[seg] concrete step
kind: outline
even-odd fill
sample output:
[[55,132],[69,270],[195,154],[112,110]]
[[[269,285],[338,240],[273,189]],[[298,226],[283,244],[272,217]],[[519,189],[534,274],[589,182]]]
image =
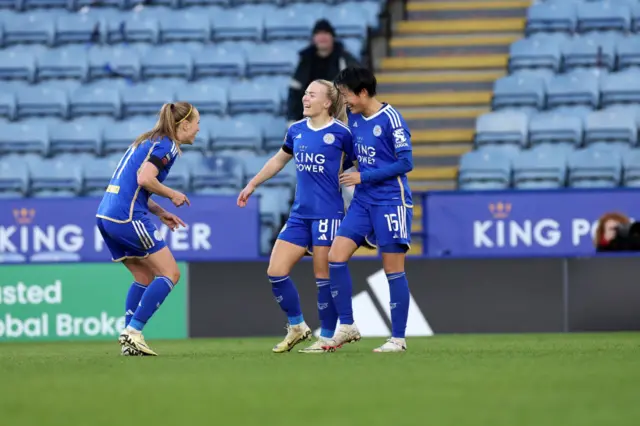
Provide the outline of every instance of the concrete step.
[[509,59],[507,54],[493,54],[491,55],[474,55],[462,56],[440,57],[391,57],[383,58],[381,62],[381,71],[390,71],[401,70],[405,71],[412,70],[437,70],[441,71],[448,70],[490,70],[495,71],[496,69],[505,70]]
[[446,91],[483,91],[492,90],[495,81],[506,74],[502,71],[483,71],[481,72],[451,73],[384,73],[378,74],[377,79],[379,86],[379,92],[384,93],[413,92]]
[[411,20],[426,19],[466,19],[489,18],[514,18],[524,16],[531,1],[485,1],[479,2],[457,1],[448,1],[420,2],[410,1],[407,5],[408,18]]
[[491,99],[491,91],[479,91],[477,92],[448,92],[416,93],[396,93],[392,94],[386,93],[381,93],[379,97],[381,101],[389,103],[398,108],[405,106],[484,106],[488,105]]
[[474,128],[469,129],[437,129],[415,130],[411,130],[411,137],[413,144],[418,145],[459,144],[469,144],[473,142]]
[[408,111],[404,108],[401,112],[409,127],[413,133],[422,130],[445,130],[449,129],[472,130],[475,128],[476,117],[489,111],[485,108],[479,109],[464,109],[458,108],[456,109],[442,110]]
[[449,180],[447,181],[455,180],[457,176],[458,168],[457,166],[450,166],[446,167],[438,167],[414,168],[408,175],[408,181],[438,181]]
[[525,18],[503,18],[501,19],[464,19],[442,20],[430,20],[400,21],[397,25],[396,32],[400,34],[448,34],[499,33],[524,31]]
[[435,181],[433,182],[412,182],[410,185],[412,191],[415,192],[443,191],[444,190],[456,190],[456,181]]
[[459,157],[472,150],[472,144],[461,144],[452,146],[445,145],[439,146],[430,146],[414,145],[412,150],[414,158],[417,157],[429,158],[434,157]]
[[522,35],[516,34],[510,35],[500,35],[471,37],[458,35],[442,36],[425,36],[395,37],[390,40],[391,56],[461,56],[467,54],[477,55],[486,54],[504,54],[508,53],[510,44],[522,37]]

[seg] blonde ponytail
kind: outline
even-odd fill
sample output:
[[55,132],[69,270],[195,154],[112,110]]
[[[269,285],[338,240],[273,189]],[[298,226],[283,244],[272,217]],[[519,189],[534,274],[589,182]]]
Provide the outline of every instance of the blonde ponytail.
[[176,142],[180,152],[179,141],[177,139],[177,129],[179,124],[186,120],[190,120],[192,116],[193,107],[190,103],[184,102],[175,102],[177,103],[164,104],[158,115],[158,120],[153,129],[138,136],[133,143],[133,146],[137,146],[147,140],[155,140],[166,137]]
[[334,85],[329,81],[320,79],[313,81],[326,87],[327,92],[327,96],[331,102],[331,105],[328,110],[328,114],[335,119],[341,121],[343,124],[348,125],[348,120],[344,98]]

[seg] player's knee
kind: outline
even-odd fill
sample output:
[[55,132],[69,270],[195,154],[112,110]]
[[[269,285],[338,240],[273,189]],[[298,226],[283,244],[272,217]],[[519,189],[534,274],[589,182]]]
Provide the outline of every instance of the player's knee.
[[168,278],[172,281],[174,285],[177,285],[181,277],[181,273],[179,269],[177,266],[166,271],[163,275]]
[[346,254],[341,252],[339,249],[332,247],[329,252],[328,257],[328,261],[331,263],[341,263],[346,262],[349,260],[349,256]]
[[271,277],[277,277],[286,276],[288,275],[290,271],[289,271],[284,267],[280,265],[269,264],[267,271],[267,275]]

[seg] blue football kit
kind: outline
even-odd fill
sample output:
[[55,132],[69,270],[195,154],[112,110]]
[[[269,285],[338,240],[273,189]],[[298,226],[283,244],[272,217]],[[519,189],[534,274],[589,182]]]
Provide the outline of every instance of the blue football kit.
[[175,143],[168,138],[164,137],[153,141],[146,140],[137,146],[130,146],[116,167],[96,214],[98,227],[114,261],[121,261],[127,258],[143,258],[162,249],[166,245],[158,229],[151,221],[149,214],[148,202],[151,194],[137,182],[138,173],[145,161],[149,161],[157,167],[159,171],[157,178],[161,183],[165,180],[180,151]]
[[341,194],[339,176],[345,168],[351,165],[353,143],[349,128],[335,119],[320,129],[314,129],[307,118],[291,125],[287,131],[282,149],[294,157],[297,182],[294,199],[289,218],[277,238],[302,247],[330,246],[336,235],[345,213],[344,201]]
[[366,235],[375,234],[379,248],[384,252],[402,252],[408,250],[411,240],[411,226],[413,211],[412,197],[406,174],[393,172],[401,166],[399,159],[403,159],[412,165],[410,132],[403,118],[394,108],[385,103],[376,114],[366,118],[361,114],[349,114],[349,127],[352,133],[354,142],[353,155],[361,174],[362,183],[356,186],[354,198],[337,234],[351,239],[358,245],[363,245]]

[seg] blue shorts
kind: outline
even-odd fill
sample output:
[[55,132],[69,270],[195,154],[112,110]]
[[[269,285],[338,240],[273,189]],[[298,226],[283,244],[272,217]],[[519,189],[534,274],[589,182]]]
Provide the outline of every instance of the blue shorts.
[[289,217],[283,228],[278,236],[278,239],[285,241],[304,248],[311,248],[314,246],[331,246],[341,222],[341,219],[302,219],[293,217]]
[[130,258],[145,258],[167,246],[157,228],[146,215],[127,223],[117,223],[101,218],[97,218],[97,226],[114,261],[120,261]]
[[382,253],[405,253],[410,247],[413,210],[404,206],[382,205],[366,205],[354,199],[351,204],[337,234],[352,240],[359,246],[363,245],[366,236],[375,235],[377,245]]

